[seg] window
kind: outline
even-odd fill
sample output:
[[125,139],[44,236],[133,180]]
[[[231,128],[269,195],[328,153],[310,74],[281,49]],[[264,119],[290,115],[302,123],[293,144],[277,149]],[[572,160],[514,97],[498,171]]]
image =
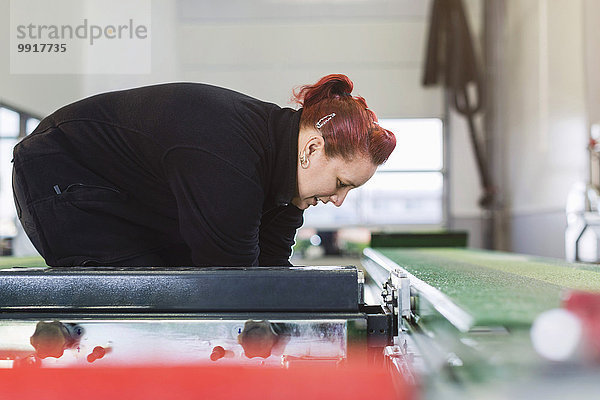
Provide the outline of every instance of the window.
[[14,206],[12,191],[12,152],[13,148],[20,139],[27,134],[31,133],[39,123],[39,119],[10,107],[0,104],[0,239],[16,236],[16,212]]
[[342,207],[337,208],[331,204],[310,207],[305,213],[305,227],[326,229],[349,226],[423,225],[421,224],[439,226],[444,224],[444,211],[443,190],[444,186],[443,151],[443,125],[441,119],[381,119],[380,125],[393,132],[397,140],[397,146],[388,160],[364,186],[350,191]]
[[34,129],[36,128],[40,121],[39,119],[30,117],[32,118],[27,118],[26,123],[25,131],[27,135],[33,132]]

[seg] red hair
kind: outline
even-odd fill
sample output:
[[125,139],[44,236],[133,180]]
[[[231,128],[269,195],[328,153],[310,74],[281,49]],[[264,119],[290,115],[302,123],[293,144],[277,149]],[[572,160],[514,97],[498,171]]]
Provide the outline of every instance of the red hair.
[[381,165],[386,161],[396,146],[396,140],[394,134],[378,125],[375,113],[369,109],[364,98],[359,96],[352,96],[353,84],[349,78],[342,74],[331,74],[320,79],[316,84],[303,86],[293,92],[293,99],[303,107],[300,125],[302,127],[316,127],[317,122],[330,114],[335,113],[335,117],[331,118],[319,128],[325,142],[325,154],[329,157],[340,156],[347,160],[351,159],[357,154],[368,156],[375,165]]

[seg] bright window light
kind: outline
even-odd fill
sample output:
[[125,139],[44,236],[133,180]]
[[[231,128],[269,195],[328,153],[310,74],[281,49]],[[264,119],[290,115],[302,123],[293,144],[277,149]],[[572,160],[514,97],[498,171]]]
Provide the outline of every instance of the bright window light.
[[26,122],[26,134],[28,135],[33,132],[40,122],[41,121],[35,118],[28,118]]
[[12,192],[12,150],[18,141],[15,139],[1,139],[0,142],[0,236],[14,236],[16,232],[15,218],[16,214]]
[[[13,237],[17,234],[16,215],[12,191],[12,161],[13,149],[20,139],[33,131],[40,121],[39,119],[33,117],[28,114],[4,105],[0,105],[0,240],[6,238]],[[21,120],[25,121],[25,126],[21,126]]]
[[378,121],[381,126],[391,131],[395,134],[397,144],[395,150],[385,164],[380,167],[378,171],[401,170],[441,170],[443,165],[442,144],[442,136],[443,128],[441,119],[386,119]]
[[0,137],[5,137],[14,138],[18,137],[20,129],[20,115],[19,113],[4,107],[0,107]]

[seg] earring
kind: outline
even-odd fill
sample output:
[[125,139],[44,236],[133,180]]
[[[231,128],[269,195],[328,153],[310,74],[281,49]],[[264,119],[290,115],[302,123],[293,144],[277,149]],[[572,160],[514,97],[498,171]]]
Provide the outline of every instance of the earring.
[[299,157],[302,168],[307,169],[309,165],[309,161],[306,156],[305,152],[303,152]]

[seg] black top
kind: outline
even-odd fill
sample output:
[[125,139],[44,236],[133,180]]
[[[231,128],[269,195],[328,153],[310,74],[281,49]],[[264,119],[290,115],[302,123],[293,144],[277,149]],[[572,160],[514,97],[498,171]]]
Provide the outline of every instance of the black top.
[[356,312],[362,299],[356,266],[327,266],[323,267],[285,267],[225,268],[219,267],[187,268],[100,268],[96,267],[40,268],[16,268],[0,270],[0,320],[10,318],[9,313],[53,313],[53,319],[56,312],[123,313],[129,313],[172,312]]
[[179,235],[190,248],[194,265],[254,266],[259,265],[288,265],[296,230],[302,225],[303,212],[290,203],[296,189],[297,145],[301,112],[264,102],[233,91],[208,85],[191,83],[173,83],[100,94],[63,107],[42,121],[32,136],[49,132],[58,127],[63,134],[59,144],[79,163],[135,198],[153,211],[152,227],[172,236]]

